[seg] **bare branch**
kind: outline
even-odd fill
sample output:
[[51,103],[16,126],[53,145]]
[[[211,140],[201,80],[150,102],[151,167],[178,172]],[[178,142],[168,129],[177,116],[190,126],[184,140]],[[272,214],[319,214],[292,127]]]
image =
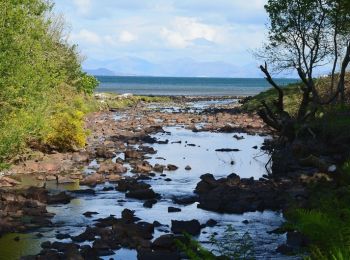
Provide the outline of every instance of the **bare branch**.
[[277,107],[279,111],[283,111],[284,109],[284,101],[283,103],[284,94],[282,88],[276,84],[276,83],[272,78],[269,72],[267,67],[267,63],[265,61],[265,66],[260,66],[261,71],[265,74],[266,78],[266,79],[278,92],[279,97],[278,98]]

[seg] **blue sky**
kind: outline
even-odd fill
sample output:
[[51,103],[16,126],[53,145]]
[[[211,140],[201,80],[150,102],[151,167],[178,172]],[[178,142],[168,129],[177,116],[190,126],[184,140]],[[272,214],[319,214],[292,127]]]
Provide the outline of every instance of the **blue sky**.
[[192,76],[211,76],[252,77],[261,76],[258,68],[258,63],[251,54],[251,50],[260,47],[266,35],[266,29],[267,17],[263,7],[266,0],[128,0],[56,0],[55,12],[63,14],[70,30],[69,41],[78,44],[80,51],[85,58],[84,67],[88,69],[107,68],[116,74],[135,75]]

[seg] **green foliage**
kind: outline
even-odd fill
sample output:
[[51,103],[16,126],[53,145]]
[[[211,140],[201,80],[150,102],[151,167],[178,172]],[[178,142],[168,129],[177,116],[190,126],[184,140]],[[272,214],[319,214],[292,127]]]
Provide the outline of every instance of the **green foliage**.
[[97,79],[94,76],[86,74],[87,73],[82,73],[81,77],[79,80],[78,87],[77,85],[78,90],[83,92],[87,94],[92,94],[98,85],[99,83]]
[[216,259],[232,259],[236,260],[243,259],[249,260],[250,259],[255,259],[254,254],[254,247],[252,239],[248,232],[242,235],[237,232],[231,225],[228,225],[222,236],[218,236],[213,234],[210,238],[210,244],[213,249],[210,251],[202,247],[199,242],[193,239],[187,234],[185,234],[185,242],[178,240],[177,245],[181,251],[182,251],[192,260],[209,259],[207,260]]
[[49,121],[49,130],[47,134],[44,138],[44,142],[51,147],[63,151],[67,151],[74,150],[80,147],[83,147],[86,143],[86,137],[88,132],[84,128],[84,112],[76,108],[63,105],[63,107],[57,109],[55,113]]
[[305,209],[290,209],[286,216],[287,222],[284,227],[286,230],[296,230],[304,234],[310,241],[310,257],[307,259],[349,259],[350,251],[350,187],[349,183],[350,165],[350,160],[344,163],[338,178],[338,184],[331,185],[324,183],[313,184],[310,188],[310,197]]
[[[78,109],[75,103],[79,96],[85,99],[90,99],[82,93],[92,93],[97,83],[95,79],[81,71],[81,60],[74,45],[69,45],[64,34],[64,23],[60,17],[55,17],[51,12],[53,5],[50,1],[42,0],[26,0],[20,1],[9,0],[0,2],[0,134],[0,167],[3,168],[11,157],[26,147],[28,142],[35,140],[39,142],[44,140],[60,149],[84,145],[82,110]],[[57,131],[66,130],[59,136]],[[74,131],[68,135],[67,131]]]
[[[255,96],[250,100],[242,106],[242,109],[247,112],[255,112],[262,108],[262,101],[265,101],[270,107],[275,108],[272,104],[276,100],[278,99],[278,94],[275,89],[269,89],[269,90],[262,92]],[[285,93],[284,99],[285,107],[286,111],[293,115],[297,113],[301,99],[302,94],[300,90],[300,84],[290,84],[287,86],[283,87],[284,95]]]
[[350,106],[346,105],[331,105],[325,106],[320,107],[316,117],[311,124],[313,131],[324,140],[328,140],[337,143],[342,143],[347,142],[350,138]]
[[184,236],[184,241],[176,240],[176,244],[179,249],[186,254],[187,257],[191,260],[202,260],[200,259],[212,260],[217,258],[214,254],[209,251],[201,246],[198,241],[194,240],[190,235],[186,234]]
[[142,102],[147,103],[163,103],[170,102],[171,98],[170,97],[156,96],[137,96],[121,97],[117,94],[113,93],[99,93],[99,99],[101,100],[100,105],[103,107],[117,109],[121,109],[131,107],[137,105],[137,104]]

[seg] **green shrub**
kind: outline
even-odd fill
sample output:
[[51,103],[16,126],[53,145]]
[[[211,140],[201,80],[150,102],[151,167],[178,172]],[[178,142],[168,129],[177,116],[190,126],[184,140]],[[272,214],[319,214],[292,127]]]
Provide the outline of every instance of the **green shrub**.
[[85,146],[87,133],[84,129],[84,112],[77,110],[70,110],[66,111],[60,112],[54,115],[49,122],[51,128],[49,132],[45,138],[44,136],[44,142],[55,149],[63,151],[77,150],[75,149]]
[[185,241],[177,240],[177,245],[180,250],[185,253],[188,258],[192,260],[198,260],[205,259],[209,260],[216,259],[221,259],[226,260],[230,259],[237,260],[244,259],[248,260],[251,259],[255,259],[254,254],[254,247],[253,242],[251,237],[248,233],[240,234],[229,224],[226,229],[221,236],[213,235],[210,238],[210,243],[213,249],[210,251],[201,246],[198,241],[194,240],[189,234],[185,234]]
[[87,73],[82,73],[82,74],[77,84],[77,90],[87,94],[92,94],[96,88],[98,86],[99,82],[94,76],[86,74]]

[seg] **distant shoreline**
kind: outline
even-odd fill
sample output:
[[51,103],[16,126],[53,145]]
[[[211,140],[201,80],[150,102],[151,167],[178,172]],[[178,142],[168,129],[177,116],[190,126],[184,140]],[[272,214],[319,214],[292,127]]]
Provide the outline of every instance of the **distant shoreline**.
[[[267,90],[271,87],[264,78],[225,78],[173,77],[152,77],[130,76],[105,76],[96,78],[100,81],[99,87],[95,90],[98,92],[107,92],[124,94],[129,93],[136,95],[171,96],[240,96],[244,97],[249,96],[253,96]],[[275,80],[281,85],[284,86],[298,81],[295,79],[280,78]]]

